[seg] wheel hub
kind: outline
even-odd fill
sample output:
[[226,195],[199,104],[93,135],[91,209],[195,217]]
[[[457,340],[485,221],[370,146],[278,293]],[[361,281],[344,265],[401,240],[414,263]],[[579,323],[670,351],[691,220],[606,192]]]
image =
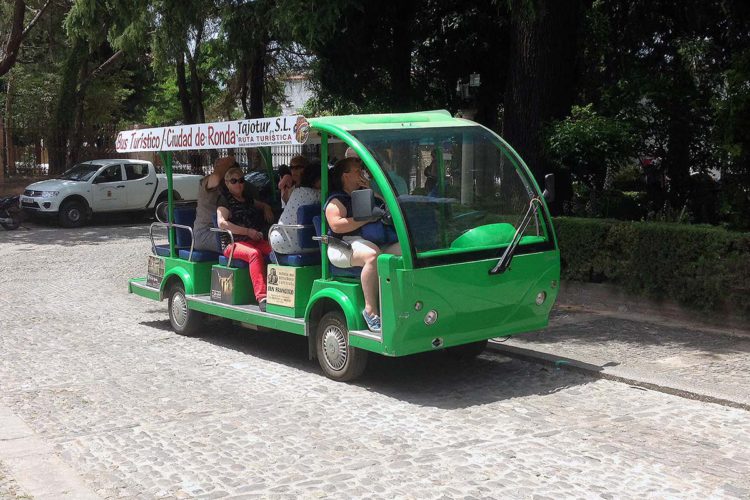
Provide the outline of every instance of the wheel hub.
[[346,341],[346,337],[343,331],[339,328],[331,326],[323,332],[322,344],[326,364],[332,369],[337,371],[343,368],[348,357],[348,346]]
[[76,222],[80,219],[81,215],[80,211],[76,208],[70,208],[68,212],[68,217],[71,221]]
[[185,323],[188,313],[186,300],[183,294],[177,292],[173,297],[172,302],[172,306],[171,311],[173,320],[178,326],[182,327]]

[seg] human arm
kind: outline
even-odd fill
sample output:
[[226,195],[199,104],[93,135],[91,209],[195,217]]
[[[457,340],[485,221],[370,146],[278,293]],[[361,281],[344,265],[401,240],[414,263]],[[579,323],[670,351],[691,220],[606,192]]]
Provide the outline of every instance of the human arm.
[[348,215],[345,207],[339,200],[333,199],[328,204],[326,207],[325,213],[328,224],[332,231],[339,234],[344,234],[352,232],[367,224],[369,221],[355,221],[353,217],[345,217]]
[[282,200],[287,203],[294,188],[294,182],[292,176],[289,174],[283,176],[279,183],[279,188],[281,195]]
[[224,176],[229,169],[236,164],[235,157],[232,155],[231,155],[217,159],[214,163],[214,171],[207,177],[205,189],[210,190],[219,186]]
[[258,200],[254,200],[254,206],[255,208],[264,212],[264,218],[266,222],[271,223],[275,222],[275,216],[271,207],[271,206],[264,202]]
[[235,224],[229,221],[231,215],[229,209],[223,206],[219,206],[217,209],[217,224],[220,229],[228,230],[229,231],[236,235],[241,235],[248,236],[250,239],[258,241],[263,239],[262,233],[252,228],[249,228]]

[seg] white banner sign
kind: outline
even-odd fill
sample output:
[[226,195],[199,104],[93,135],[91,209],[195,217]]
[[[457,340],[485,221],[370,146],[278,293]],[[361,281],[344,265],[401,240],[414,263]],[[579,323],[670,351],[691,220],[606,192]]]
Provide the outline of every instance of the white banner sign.
[[123,131],[118,133],[116,144],[116,152],[167,151],[259,147],[263,146],[300,145],[306,143],[309,133],[309,123],[302,115],[257,119],[251,119],[232,121]]

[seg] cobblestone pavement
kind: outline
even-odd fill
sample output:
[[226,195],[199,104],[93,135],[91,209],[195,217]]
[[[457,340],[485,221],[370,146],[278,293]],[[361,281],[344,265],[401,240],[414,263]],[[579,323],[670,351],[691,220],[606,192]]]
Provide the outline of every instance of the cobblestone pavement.
[[[169,330],[165,305],[126,294],[126,278],[145,274],[148,247],[146,226],[94,226],[73,231],[39,226],[26,231],[0,233],[0,403],[25,422],[94,491],[104,498],[209,498],[258,496],[272,498],[508,498],[748,498],[750,492],[750,412],[687,399],[487,353],[472,363],[451,363],[437,354],[395,359],[376,358],[358,384],[339,384],[324,378],[315,362],[307,360],[305,338],[285,334],[255,333],[214,320],[199,338],[180,337]],[[12,470],[0,467],[0,496],[13,498]]]
[[8,499],[19,500],[32,498],[23,492],[23,490],[18,485],[14,478],[10,474],[7,467],[2,463],[0,463],[0,499]]

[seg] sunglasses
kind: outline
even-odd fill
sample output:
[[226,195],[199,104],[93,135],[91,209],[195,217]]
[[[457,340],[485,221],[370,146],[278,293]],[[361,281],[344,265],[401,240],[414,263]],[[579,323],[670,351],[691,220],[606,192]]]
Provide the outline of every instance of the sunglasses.
[[231,184],[238,184],[236,183],[242,184],[246,181],[245,180],[244,178],[232,178],[227,180],[227,182]]

